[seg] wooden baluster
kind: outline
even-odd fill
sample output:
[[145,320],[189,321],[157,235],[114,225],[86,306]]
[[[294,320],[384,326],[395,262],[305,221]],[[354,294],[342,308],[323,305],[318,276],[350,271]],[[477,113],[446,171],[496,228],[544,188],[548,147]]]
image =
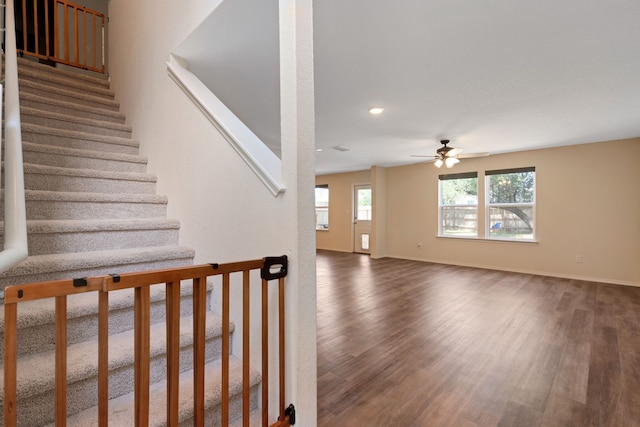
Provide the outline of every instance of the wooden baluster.
[[66,425],[67,403],[67,296],[57,296],[55,299],[55,310],[56,324],[55,329],[56,333],[55,358],[55,395],[56,415],[55,413],[56,426],[64,427]]
[[57,0],[54,3],[54,8],[53,12],[54,20],[54,39],[53,43],[54,49],[54,56],[56,59],[60,59],[60,51],[59,47],[61,40],[59,40],[59,17],[58,19],[59,13],[59,3],[61,3]]
[[166,337],[167,355],[166,359],[167,373],[167,424],[173,426],[177,426],[179,419],[179,381],[180,333],[180,283],[168,282],[166,285]]
[[243,418],[243,427],[249,427],[250,409],[250,271],[246,269],[243,273],[243,331],[242,335],[243,339],[243,359],[242,363],[243,371],[243,388],[242,392],[243,396],[243,404],[242,408]]
[[47,58],[47,59],[51,56],[50,47],[49,30],[50,32],[49,23],[49,2],[45,0],[44,3],[45,25],[45,54]]
[[69,18],[68,16],[69,12],[69,8],[67,4],[63,2],[63,8],[64,12],[63,17],[64,41],[64,59],[68,61],[70,60],[70,49],[69,26]]
[[109,376],[108,373],[109,369],[108,360],[109,348],[108,350],[109,338],[109,294],[105,291],[99,291],[99,296],[98,339],[98,419],[100,427],[106,427],[108,424],[109,392],[108,381]]
[[38,13],[37,0],[33,0],[33,16],[34,44],[34,53],[39,56],[39,38],[38,17]]
[[105,72],[105,58],[106,54],[105,49],[105,19],[104,15],[101,15],[101,55],[101,63],[100,72]]
[[279,311],[279,379],[280,405],[280,415],[279,420],[285,420],[285,290],[284,286],[285,280],[283,276],[278,279]]
[[263,427],[268,427],[268,416],[269,410],[268,405],[269,399],[268,397],[269,393],[269,369],[268,365],[269,359],[268,328],[268,299],[268,281],[263,279],[262,282],[262,423]]
[[149,286],[135,287],[135,295],[134,299],[135,313],[134,317],[135,327],[134,340],[135,338],[135,369],[135,423],[136,427],[148,426],[149,422],[149,390],[150,376],[149,372],[150,368],[149,364],[150,356],[150,290]]
[[224,427],[228,426],[229,414],[229,373],[230,351],[230,305],[229,296],[230,274],[226,272],[223,276],[222,309],[223,314],[222,325],[222,371],[221,410],[221,425]]
[[93,69],[97,68],[97,58],[98,54],[97,41],[98,37],[97,36],[97,16],[96,14],[92,14],[92,31],[94,44],[93,49],[94,54],[93,57]]
[[78,7],[74,5],[73,7],[74,13],[73,17],[74,25],[74,57],[75,63],[80,64],[79,51],[79,41],[80,33],[79,26]]
[[17,422],[16,406],[17,398],[17,381],[16,377],[17,361],[17,303],[7,303],[5,300],[4,312],[5,310],[4,349],[4,424],[7,427],[15,427]]
[[206,277],[193,279],[193,302],[194,360],[194,426],[199,427],[203,427],[204,423],[205,403],[204,405],[205,381],[205,375],[204,371],[205,359],[206,325]]
[[22,13],[23,25],[22,29],[23,35],[23,45],[22,50],[26,52],[27,50],[28,52],[27,43],[27,32],[28,34],[27,27],[27,13],[26,0],[22,0]]

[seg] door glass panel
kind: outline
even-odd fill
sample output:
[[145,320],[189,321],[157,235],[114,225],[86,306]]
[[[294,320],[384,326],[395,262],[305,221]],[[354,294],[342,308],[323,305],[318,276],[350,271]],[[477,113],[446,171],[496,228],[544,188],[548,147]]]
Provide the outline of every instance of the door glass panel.
[[371,220],[371,214],[372,210],[371,203],[371,188],[365,189],[357,189],[357,213],[356,220]]

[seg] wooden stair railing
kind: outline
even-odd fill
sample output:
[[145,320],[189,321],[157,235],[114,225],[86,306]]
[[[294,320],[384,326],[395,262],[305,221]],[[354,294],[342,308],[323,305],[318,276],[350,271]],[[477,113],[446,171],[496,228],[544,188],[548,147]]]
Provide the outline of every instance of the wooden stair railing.
[[105,73],[105,14],[66,0],[15,0],[16,10],[16,24],[18,35],[18,53],[27,56],[102,73]]
[[55,281],[11,286],[6,288],[4,304],[5,313],[4,392],[4,422],[7,427],[16,426],[18,408],[17,397],[17,319],[18,305],[22,302],[46,298],[55,298],[56,339],[55,364],[56,425],[64,426],[67,418],[67,353],[67,296],[87,292],[98,292],[99,317],[98,322],[98,424],[107,427],[109,415],[108,354],[109,292],[134,288],[134,334],[135,338],[134,365],[134,393],[135,415],[132,425],[147,426],[149,421],[150,353],[150,287],[165,284],[166,290],[167,426],[178,426],[179,357],[180,347],[180,289],[183,281],[191,280],[193,285],[194,425],[203,427],[205,411],[204,393],[205,387],[205,326],[207,277],[222,275],[222,381],[221,426],[227,426],[229,422],[230,289],[232,273],[242,273],[243,293],[243,348],[242,365],[243,377],[242,414],[243,426],[248,427],[250,418],[249,371],[249,331],[250,323],[249,302],[251,270],[260,270],[262,285],[262,425],[268,427],[269,387],[268,357],[269,319],[268,288],[270,281],[277,280],[278,292],[278,316],[279,418],[271,427],[286,427],[295,423],[295,408],[291,405],[285,409],[284,279],[287,273],[287,256],[223,264],[208,264],[171,269]]

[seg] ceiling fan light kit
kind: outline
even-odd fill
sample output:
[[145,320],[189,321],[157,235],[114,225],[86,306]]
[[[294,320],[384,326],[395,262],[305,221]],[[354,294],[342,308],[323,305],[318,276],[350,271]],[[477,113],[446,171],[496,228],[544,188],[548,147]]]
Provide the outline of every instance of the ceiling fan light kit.
[[[460,162],[458,157],[463,150],[458,148],[448,147],[447,145],[451,140],[441,140],[442,147],[436,150],[435,161],[434,165],[438,168],[442,167],[443,163],[448,169],[452,167],[456,164]],[[488,156],[490,153],[474,153],[470,154],[464,154],[459,157],[467,158]],[[412,155],[412,157],[430,157],[432,156],[418,155]]]
[[437,150],[435,166],[439,168],[444,164],[448,168],[452,168],[455,164],[459,163],[459,159],[456,158],[457,154],[461,152],[462,150],[446,146],[451,141],[447,140],[441,140],[442,147]]

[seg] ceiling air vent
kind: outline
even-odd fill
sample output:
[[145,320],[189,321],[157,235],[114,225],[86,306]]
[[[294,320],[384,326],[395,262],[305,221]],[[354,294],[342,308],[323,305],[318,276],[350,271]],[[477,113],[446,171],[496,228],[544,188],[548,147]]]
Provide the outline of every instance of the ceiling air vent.
[[342,152],[351,151],[351,149],[350,148],[338,145],[337,146],[333,146],[332,149],[338,151]]

